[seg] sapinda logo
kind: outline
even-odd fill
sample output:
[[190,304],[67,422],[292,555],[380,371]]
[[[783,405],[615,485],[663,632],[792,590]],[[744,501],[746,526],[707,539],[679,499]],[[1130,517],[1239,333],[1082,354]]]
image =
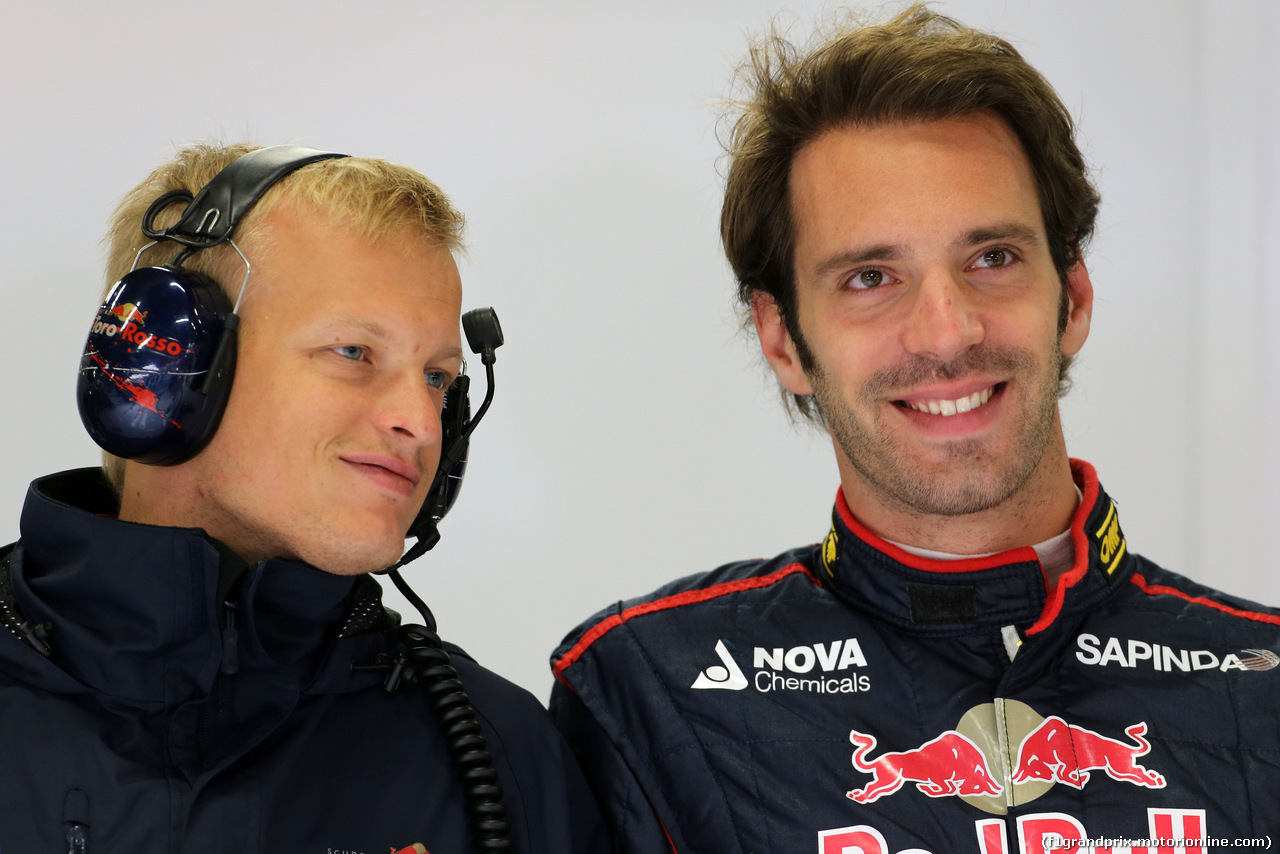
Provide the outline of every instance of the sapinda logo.
[[1131,639],[1124,641],[1114,637],[1103,639],[1091,633],[1083,633],[1078,636],[1076,657],[1083,664],[1094,666],[1118,665],[1125,668],[1149,667],[1162,672],[1185,672],[1216,669],[1223,672],[1230,670],[1253,671],[1268,671],[1280,666],[1280,656],[1268,649],[1247,649],[1221,657],[1209,650],[1190,650],[1174,648],[1157,643]]
[[[752,664],[756,671],[753,680],[757,691],[764,693],[777,690],[797,690],[818,693],[850,693],[869,690],[870,678],[862,674],[834,677],[827,674],[867,665],[867,661],[856,638],[847,639],[793,647],[754,647]],[[690,688],[702,690],[710,689],[743,690],[751,684],[722,639],[715,644],[715,652],[722,664],[709,666],[700,672]]]

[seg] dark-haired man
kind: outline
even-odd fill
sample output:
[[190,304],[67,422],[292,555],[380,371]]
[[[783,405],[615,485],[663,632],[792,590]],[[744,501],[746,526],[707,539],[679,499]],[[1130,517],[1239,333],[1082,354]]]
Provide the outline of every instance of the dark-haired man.
[[753,51],[755,92],[735,124],[722,223],[722,238],[767,360],[796,409],[828,427],[842,484],[824,543],[678,580],[643,599],[620,603],[582,624],[555,653],[553,711],[581,757],[618,836],[631,851],[861,853],[1093,851],[1091,839],[1174,840],[1126,843],[1135,851],[1204,851],[1207,838],[1254,838],[1274,830],[1280,809],[1280,711],[1274,701],[1280,613],[1211,591],[1129,552],[1115,508],[1089,464],[1068,458],[1057,405],[1070,361],[1087,339],[1094,295],[1083,256],[1099,204],[1065,110],[1050,86],[1007,43],[915,6],[884,24],[842,29],[810,52],[771,39]]
[[[384,161],[296,149],[238,146],[185,148],[125,197],[112,223],[107,298],[94,321],[81,370],[81,415],[108,454],[105,469],[62,472],[33,482],[23,509],[20,541],[0,552],[0,852],[21,852],[332,852],[595,851],[603,830],[580,772],[539,702],[425,631],[401,629],[369,574],[396,562],[442,461],[444,398],[463,368],[459,326],[461,287],[452,252],[460,246],[462,218],[437,186],[414,170]],[[234,372],[220,368],[223,340],[239,353]]]

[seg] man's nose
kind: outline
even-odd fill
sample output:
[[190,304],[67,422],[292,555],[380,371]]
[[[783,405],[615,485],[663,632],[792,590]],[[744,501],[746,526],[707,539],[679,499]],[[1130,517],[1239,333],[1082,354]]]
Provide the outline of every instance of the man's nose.
[[985,329],[975,303],[975,295],[969,284],[960,276],[951,272],[936,271],[926,275],[918,284],[902,334],[902,343],[908,351],[918,355],[930,356],[944,362],[949,361],[983,340]]
[[414,440],[415,444],[428,445],[439,442],[443,433],[436,398],[438,393],[431,389],[420,372],[407,372],[389,379],[378,404],[377,423],[383,431],[402,438]]

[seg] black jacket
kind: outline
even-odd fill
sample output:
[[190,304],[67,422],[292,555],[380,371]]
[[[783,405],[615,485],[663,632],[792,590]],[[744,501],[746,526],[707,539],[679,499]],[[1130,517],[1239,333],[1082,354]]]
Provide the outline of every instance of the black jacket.
[[[558,679],[551,708],[580,757],[625,852],[673,850],[683,854],[789,854],[803,852],[1043,854],[1056,835],[1071,838],[1280,838],[1280,612],[1218,594],[1129,552],[1114,505],[1086,464],[1074,464],[1084,498],[1072,525],[1076,562],[1050,593],[1032,548],[954,562],[931,561],[908,554],[864,530],[840,498],[825,543],[679,580],[646,597],[609,607],[574,631],[552,658]],[[1155,846],[1149,854],[1182,854],[1182,847]]]
[[[22,515],[21,534],[0,589],[0,665],[0,853],[33,854],[86,850],[92,854],[243,852],[303,854],[386,854],[419,844],[432,854],[458,854],[474,850],[456,771],[435,716],[418,688],[385,693],[380,672],[352,671],[386,652],[397,620],[382,607],[379,586],[369,577],[340,577],[291,560],[269,560],[249,568],[202,532],[118,522],[111,491],[98,475],[87,470],[46,477],[32,484]],[[515,851],[535,854],[598,851],[599,817],[577,767],[536,699],[452,649],[452,658],[479,716],[505,794]],[[47,658],[21,636],[37,626],[53,653]]]

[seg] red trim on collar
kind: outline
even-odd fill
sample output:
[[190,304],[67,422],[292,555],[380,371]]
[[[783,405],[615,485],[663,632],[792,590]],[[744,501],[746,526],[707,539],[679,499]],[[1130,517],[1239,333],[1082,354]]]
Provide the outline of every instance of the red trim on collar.
[[1089,463],[1072,458],[1070,462],[1073,478],[1082,491],[1083,496],[1072,519],[1070,528],[1074,552],[1073,566],[1061,575],[1052,590],[1040,617],[1025,633],[1029,636],[1048,627],[1058,615],[1064,601],[1066,590],[1084,578],[1089,569],[1090,561],[1089,543],[1085,531],[1085,524],[1099,498],[1100,488],[1095,469]]
[[817,580],[803,564],[794,563],[769,574],[721,583],[705,588],[691,590],[628,608],[603,620],[588,630],[572,648],[552,665],[553,673],[562,683],[568,684],[561,674],[577,660],[589,646],[613,629],[634,617],[685,605],[698,603],[736,592],[769,586],[797,573],[803,573],[816,585]]
[[837,492],[836,508],[840,518],[855,536],[899,563],[918,570],[942,573],[954,573],[988,569],[1019,562],[1035,562],[1039,559],[1034,549],[1028,546],[980,557],[945,560],[932,559],[913,554],[873,534],[858,521],[849,508],[841,488]]
[[1193,596],[1185,592],[1169,586],[1148,584],[1144,576],[1135,572],[1130,579],[1132,583],[1139,587],[1145,594],[1154,596],[1161,595],[1170,595],[1192,603],[1209,607],[1230,615],[1259,622],[1280,625],[1280,616],[1235,608],[1208,598],[1200,596]]
[[[1070,529],[1074,552],[1073,566],[1062,574],[1050,594],[1040,617],[1027,631],[1028,635],[1042,630],[1051,624],[1061,610],[1066,591],[1084,578],[1089,568],[1089,544],[1085,531],[1085,524],[1099,498],[1100,488],[1095,469],[1083,460],[1071,459],[1070,463],[1073,479],[1081,489],[1083,497],[1072,518]],[[845,525],[858,537],[896,561],[914,569],[943,573],[954,573],[994,568],[1017,562],[1039,561],[1034,548],[1027,546],[983,557],[952,560],[937,560],[917,556],[886,541],[867,530],[853,515],[840,488],[837,493],[837,511]]]

